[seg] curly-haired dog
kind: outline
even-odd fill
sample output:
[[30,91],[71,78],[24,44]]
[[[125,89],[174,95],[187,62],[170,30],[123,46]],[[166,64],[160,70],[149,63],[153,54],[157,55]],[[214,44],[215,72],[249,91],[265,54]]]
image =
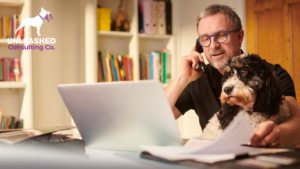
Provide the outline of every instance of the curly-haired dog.
[[271,120],[278,124],[279,124],[286,120],[290,116],[288,106],[282,94],[281,94],[279,85],[275,76],[268,66],[265,60],[261,59],[257,54],[246,54],[231,58],[224,70],[224,75],[222,79],[221,106],[220,111],[213,116],[203,131],[201,137],[205,139],[213,139],[222,133],[222,132],[234,118],[240,110],[244,110],[246,116],[253,128],[254,128],[264,121]]

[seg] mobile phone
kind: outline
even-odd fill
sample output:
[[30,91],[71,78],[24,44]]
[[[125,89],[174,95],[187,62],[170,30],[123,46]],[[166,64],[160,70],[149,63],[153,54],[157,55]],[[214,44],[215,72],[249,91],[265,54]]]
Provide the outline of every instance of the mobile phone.
[[[203,73],[209,72],[208,71],[207,65],[203,62],[200,62],[200,60],[197,67],[197,69],[199,65]],[[198,40],[196,40],[195,50],[199,53],[201,53],[199,54],[203,53],[203,48],[200,44]]]

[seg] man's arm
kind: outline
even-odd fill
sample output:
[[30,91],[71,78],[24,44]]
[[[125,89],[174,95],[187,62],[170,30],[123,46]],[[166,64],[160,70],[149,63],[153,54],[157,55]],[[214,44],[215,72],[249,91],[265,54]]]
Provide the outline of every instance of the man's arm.
[[300,143],[300,109],[295,98],[290,96],[286,96],[286,101],[289,107],[290,114],[290,118],[285,122],[279,125],[280,129],[280,145],[287,146],[291,146],[296,145]]
[[181,112],[175,107],[176,102],[180,95],[189,83],[199,78],[202,74],[202,73],[201,69],[196,69],[197,65],[198,65],[199,61],[204,62],[204,61],[203,57],[199,53],[195,51],[195,47],[194,46],[191,52],[188,56],[184,56],[180,62],[179,71],[175,78],[172,81],[165,89],[165,92],[168,99],[170,105],[173,111],[175,118],[176,119],[181,116]]
[[175,118],[176,119],[180,117],[182,113],[175,107],[175,104],[180,95],[187,85],[188,85],[189,81],[184,77],[176,76],[169,85],[165,88],[165,92],[168,99],[170,105],[173,111],[173,112]]
[[265,145],[274,146],[294,146],[300,143],[300,109],[297,103],[295,98],[290,96],[286,96],[286,101],[289,107],[290,115],[290,116],[287,121],[286,121],[279,125],[277,125],[272,121],[267,121],[263,123],[262,123],[255,129],[255,133],[251,140],[251,144],[255,146],[267,146]]

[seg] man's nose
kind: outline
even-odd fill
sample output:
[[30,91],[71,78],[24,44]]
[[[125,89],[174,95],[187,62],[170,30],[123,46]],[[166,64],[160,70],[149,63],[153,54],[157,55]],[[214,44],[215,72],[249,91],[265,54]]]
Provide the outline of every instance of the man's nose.
[[234,87],[235,86],[232,85],[228,86],[224,88],[224,92],[228,95],[230,95]]
[[213,37],[211,37],[211,42],[210,47],[211,49],[215,49],[219,48],[220,44],[216,41],[215,42],[215,38]]

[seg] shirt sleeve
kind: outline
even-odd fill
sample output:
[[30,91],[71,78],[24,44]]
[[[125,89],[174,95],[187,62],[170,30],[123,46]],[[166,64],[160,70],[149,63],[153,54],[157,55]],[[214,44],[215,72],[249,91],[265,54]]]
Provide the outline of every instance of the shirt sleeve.
[[175,105],[175,106],[181,113],[182,114],[184,115],[186,111],[190,110],[191,109],[195,109],[195,105],[190,92],[190,88],[189,85],[188,85],[181,94],[178,99]]
[[288,72],[283,68],[280,65],[276,64],[275,66],[274,64],[274,69],[276,77],[278,78],[278,82],[281,89],[282,94],[286,96],[291,96],[295,98],[296,98],[296,94],[294,84],[292,79]]

